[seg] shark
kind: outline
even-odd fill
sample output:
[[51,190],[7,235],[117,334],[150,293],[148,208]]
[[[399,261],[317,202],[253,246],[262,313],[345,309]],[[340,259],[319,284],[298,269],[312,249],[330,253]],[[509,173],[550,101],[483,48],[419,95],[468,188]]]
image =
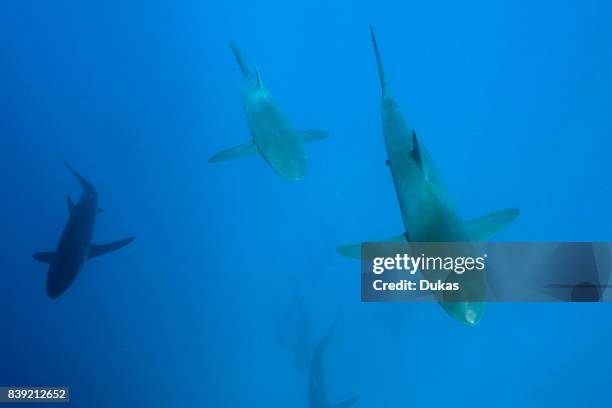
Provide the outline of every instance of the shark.
[[[387,157],[386,163],[390,171],[400,209],[404,230],[398,235],[378,242],[416,243],[421,242],[457,242],[464,243],[484,241],[496,232],[511,223],[519,214],[519,209],[513,208],[503,209],[473,220],[465,221],[459,215],[450,197],[447,189],[431,157],[413,128],[409,124],[402,114],[395,99],[391,95],[385,75],[381,55],[373,28],[369,28],[377,65],[382,95],[382,125]],[[451,301],[446,301],[443,294],[436,293],[436,297],[440,305],[454,318],[468,325],[476,325],[483,317],[485,305],[480,301],[465,301],[455,298]],[[336,249],[340,254],[361,259],[360,244],[349,244]],[[483,299],[486,291],[486,282],[477,281],[471,283],[477,292],[482,293],[482,297],[475,297],[470,299]]]
[[46,290],[49,297],[55,299],[64,293],[71,285],[87,261],[94,258],[110,253],[127,245],[133,241],[132,237],[101,245],[92,244],[92,240],[97,216],[102,210],[98,208],[98,199],[96,190],[93,184],[85,179],[66,162],[60,154],[60,159],[78,181],[82,190],[81,196],[76,204],[68,195],[67,201],[69,212],[69,217],[56,248],[55,252],[36,252],[33,256],[35,260],[49,265],[46,283]]
[[296,293],[285,316],[277,316],[277,320],[278,336],[277,335],[278,344],[287,349],[293,353],[293,361],[295,369],[301,374],[305,373],[308,368],[314,347],[314,343],[311,338],[311,320],[303,303],[298,293]]
[[354,397],[337,404],[330,403],[327,389],[325,371],[325,364],[324,364],[326,348],[336,328],[338,319],[336,319],[326,334],[317,345],[314,352],[309,370],[308,387],[308,408],[348,408],[352,406],[357,402],[358,398]]
[[544,271],[542,287],[538,288],[538,292],[561,301],[570,302],[601,302],[607,289],[611,287],[609,283],[612,260],[608,244],[580,242],[582,243],[562,243],[539,265],[538,269]]
[[304,143],[323,139],[328,137],[328,132],[319,130],[310,130],[300,131],[295,129],[273,96],[263,84],[259,71],[251,72],[246,64],[238,47],[233,42],[230,46],[242,73],[244,79],[242,91],[242,101],[251,135],[251,140],[240,145],[221,151],[210,158],[209,163],[216,163],[259,154],[274,170],[278,174],[289,181],[299,181],[305,177],[307,166],[307,157],[303,147]]

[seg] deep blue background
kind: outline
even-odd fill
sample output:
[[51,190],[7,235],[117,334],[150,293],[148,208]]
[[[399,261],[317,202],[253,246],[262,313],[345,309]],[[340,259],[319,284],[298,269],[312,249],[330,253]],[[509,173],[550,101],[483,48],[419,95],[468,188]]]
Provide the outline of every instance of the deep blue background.
[[[612,322],[611,305],[491,304],[481,325],[470,329],[453,321],[435,303],[409,306],[394,314],[403,323],[400,337],[393,337],[380,314],[384,307],[359,303],[358,263],[338,257],[333,249],[341,243],[392,236],[401,232],[401,220],[385,158],[380,121],[380,91],[367,25],[375,25],[392,92],[435,160],[461,212],[467,219],[507,206],[521,207],[521,217],[495,239],[518,241],[612,241],[610,182],[612,65],[612,2],[602,1],[357,2],[353,1],[132,1],[81,2],[80,1],[4,1],[0,6],[0,308],[0,385],[71,385],[74,406],[306,407],[306,378],[294,372],[289,354],[275,344],[274,314],[284,309],[297,289],[303,294],[318,336],[323,335],[339,308],[342,320],[326,354],[332,401],[360,395],[359,407],[446,406],[605,406],[609,404]],[[227,44],[236,40],[251,67],[257,66],[268,89],[275,95],[297,128],[329,130],[330,139],[307,146],[309,168],[306,180],[294,184],[279,178],[259,157],[211,166],[206,161],[216,151],[248,140],[249,133],[240,101],[241,75]],[[89,263],[72,288],[58,300],[47,299],[44,290],[46,267],[31,260],[33,251],[54,249],[67,215],[65,195],[79,196],[78,184],[57,159],[56,149],[97,186],[102,209],[95,236],[98,243],[136,235],[133,245]]]

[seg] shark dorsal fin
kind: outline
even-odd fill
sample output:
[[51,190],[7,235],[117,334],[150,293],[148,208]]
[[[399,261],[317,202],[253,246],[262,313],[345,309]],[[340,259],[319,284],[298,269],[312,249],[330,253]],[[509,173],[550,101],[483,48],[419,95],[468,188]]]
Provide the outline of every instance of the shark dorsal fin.
[[416,133],[413,129],[412,134],[412,143],[413,141],[412,157],[418,165],[422,173],[425,174],[424,169],[423,159],[421,150],[416,134]]
[[70,196],[67,196],[67,203],[70,215],[71,213],[72,215],[75,206],[73,201],[72,200]]
[[259,72],[257,68],[255,68],[255,70],[257,81],[258,88],[261,89],[263,88],[263,85],[261,77]]

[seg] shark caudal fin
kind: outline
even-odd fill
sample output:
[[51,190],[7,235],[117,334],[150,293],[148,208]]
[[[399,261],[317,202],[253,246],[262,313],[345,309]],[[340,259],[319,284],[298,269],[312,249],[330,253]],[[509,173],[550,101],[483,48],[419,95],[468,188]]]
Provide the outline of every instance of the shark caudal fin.
[[229,148],[215,154],[209,159],[209,163],[214,163],[237,159],[240,158],[253,155],[258,154],[258,149],[256,144],[252,141],[240,145]]
[[81,176],[73,167],[68,164],[59,151],[58,150],[57,154],[59,158],[72,174],[76,177],[80,184],[82,188],[86,189],[91,188],[92,188],[92,184]]
[[491,213],[487,215],[465,222],[465,226],[469,236],[472,241],[483,241],[491,237],[495,233],[508,225],[517,218],[520,213],[520,210],[516,208],[510,208]]
[[389,94],[383,67],[382,59],[377,42],[375,35],[374,30],[372,26],[370,26],[371,39],[375,54],[379,73],[381,88],[383,99],[390,95]]
[[131,237],[103,245],[98,245],[92,244],[90,247],[88,259],[90,259],[107,254],[114,251],[119,249],[131,243],[135,239]]
[[244,61],[241,53],[238,47],[232,42],[231,44],[230,42],[230,47],[232,50],[238,64],[244,77],[247,77],[250,73],[248,67]]
[[338,323],[340,313],[339,311],[333,322],[325,336],[324,336],[316,347],[314,352],[310,375],[313,376],[312,368],[316,368],[316,371],[318,383],[311,378],[310,385],[319,385],[318,390],[321,394],[319,397],[318,401],[326,401],[325,406],[331,408],[349,408],[357,402],[358,398],[354,397],[337,404],[330,404],[326,390],[324,370],[324,363],[323,363],[325,351],[329,342],[335,331]]

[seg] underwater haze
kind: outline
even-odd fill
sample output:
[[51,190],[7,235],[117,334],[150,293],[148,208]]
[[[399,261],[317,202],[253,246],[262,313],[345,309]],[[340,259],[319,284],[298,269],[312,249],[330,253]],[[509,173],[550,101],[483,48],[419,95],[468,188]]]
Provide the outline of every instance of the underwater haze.
[[[436,304],[361,304],[359,263],[335,253],[341,244],[401,234],[402,220],[388,166],[381,124],[381,95],[369,27],[375,28],[389,87],[401,110],[433,158],[462,217],[470,219],[508,206],[522,209],[517,220],[492,238],[498,241],[612,241],[611,185],[612,3],[605,1],[298,1],[23,1],[0,3],[0,185],[3,196],[0,202],[0,386],[70,386],[72,407],[309,407],[309,373],[281,337],[300,337],[290,326],[296,322],[309,334],[307,356],[324,343],[325,384],[332,405],[358,396],[354,407],[420,407],[443,406],[498,407],[609,407],[612,317],[611,304],[489,304],[481,323],[471,328],[452,319]],[[251,139],[241,99],[243,77],[229,46],[233,40],[296,128],[329,131],[329,138],[303,146],[309,161],[304,179],[295,183],[281,178],[260,156],[210,165],[211,155]],[[81,188],[56,152],[96,187],[100,212],[93,237],[95,244],[136,237],[127,247],[88,262],[70,287],[59,299],[50,299],[44,290],[48,266],[31,258],[35,251],[54,251],[69,214],[66,195],[77,201]]]

